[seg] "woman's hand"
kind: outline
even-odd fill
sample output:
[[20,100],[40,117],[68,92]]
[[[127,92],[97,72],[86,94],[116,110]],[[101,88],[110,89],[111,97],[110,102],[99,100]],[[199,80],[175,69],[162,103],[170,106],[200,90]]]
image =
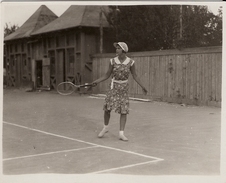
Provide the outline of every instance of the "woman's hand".
[[142,90],[145,95],[147,95],[147,91],[148,92],[144,86],[142,89]]
[[96,87],[97,85],[96,81],[95,83],[94,81],[92,84],[92,87]]

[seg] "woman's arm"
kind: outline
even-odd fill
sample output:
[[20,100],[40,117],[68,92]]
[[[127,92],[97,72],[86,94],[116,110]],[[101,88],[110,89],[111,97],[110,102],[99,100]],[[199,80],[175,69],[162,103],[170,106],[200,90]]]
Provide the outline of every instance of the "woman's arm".
[[113,68],[113,67],[109,61],[109,67],[107,72],[102,76],[98,79],[92,82],[94,83],[91,83],[95,86],[96,85],[101,82],[102,82],[108,79],[111,75]]
[[140,80],[137,76],[135,69],[135,64],[133,64],[130,69],[131,70],[131,74],[132,74],[134,80],[140,85],[142,89],[144,94],[146,95],[148,91],[147,90],[143,85]]

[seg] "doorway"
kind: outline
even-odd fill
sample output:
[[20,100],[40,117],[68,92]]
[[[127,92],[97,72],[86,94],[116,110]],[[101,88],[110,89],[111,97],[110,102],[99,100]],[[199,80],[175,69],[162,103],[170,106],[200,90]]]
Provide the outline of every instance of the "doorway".
[[43,85],[42,78],[43,77],[42,74],[43,76],[42,69],[42,60],[37,60],[36,63],[36,74],[37,88],[39,88]]
[[22,71],[21,59],[21,55],[16,55],[16,57],[14,61],[12,62],[16,62],[12,65],[15,65],[16,70],[15,81],[16,87],[20,87],[22,80],[22,73],[21,69]]
[[56,74],[57,72],[56,79],[56,84],[60,84],[58,83],[65,81],[66,79],[65,63],[65,51],[63,50],[57,50],[57,60],[56,67],[57,71]]

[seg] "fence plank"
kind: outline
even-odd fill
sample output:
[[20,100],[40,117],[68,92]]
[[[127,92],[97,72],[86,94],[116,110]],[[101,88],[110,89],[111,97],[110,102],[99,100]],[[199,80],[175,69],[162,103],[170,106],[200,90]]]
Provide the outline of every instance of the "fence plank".
[[212,99],[212,81],[211,83],[212,79],[212,73],[211,69],[212,71],[211,59],[211,55],[209,54],[207,54],[208,58],[208,97],[210,102]]
[[166,99],[168,94],[167,81],[167,74],[168,76],[167,67],[167,56],[162,57],[165,59],[163,60],[164,62],[163,66],[164,64],[164,83],[163,81],[164,86],[163,84],[164,90],[164,96],[163,97],[165,102],[165,98]]
[[183,68],[182,73],[182,97],[183,99],[186,98],[186,74],[187,66],[186,68],[187,64],[186,66],[187,59],[187,55],[184,55],[183,57],[182,64]]
[[204,55],[202,54],[200,54],[201,58],[200,57],[201,61],[201,97],[202,105],[204,103],[205,99],[205,87],[204,89],[205,83],[205,70],[204,63],[205,65],[204,59]]
[[217,55],[213,54],[211,56],[211,60],[212,70],[211,68],[212,76],[212,87],[211,85],[212,91],[212,96],[211,97],[213,101],[216,101],[216,64],[215,66],[216,62],[215,59],[216,61],[216,56]]
[[196,54],[196,55],[195,59],[197,63],[196,68],[196,86],[197,84],[196,89],[196,98],[198,103],[200,103],[200,96],[201,96],[200,94],[201,90],[200,83],[201,69],[200,65],[201,67],[200,58],[200,54]]
[[180,68],[179,63],[180,56],[178,55],[176,55],[175,58],[175,81],[174,94],[177,101],[178,99],[179,94],[178,96],[179,93],[179,66]]
[[221,100],[221,91],[222,75],[222,63],[221,59],[222,61],[222,56],[221,54],[217,54],[216,57],[216,71],[217,75],[216,80],[217,87],[216,98],[216,102],[220,102]]
[[150,70],[149,76],[150,86],[149,84],[149,89],[151,92],[151,96],[154,97],[154,86],[155,88],[154,84],[153,80],[154,81],[153,77],[154,65],[153,57],[150,57],[150,62],[149,69],[150,67],[149,71]]
[[178,98],[180,99],[180,103],[182,100],[182,96],[183,88],[182,83],[183,79],[182,81],[183,77],[182,78],[183,73],[183,57],[181,54],[179,58],[178,56],[178,62],[179,66],[178,67],[179,71],[178,76],[178,89],[177,87],[178,93]]
[[193,86],[194,82],[194,64],[193,55],[191,55],[190,60],[190,97],[189,97],[192,101],[193,97],[193,90],[194,84]]
[[159,56],[159,98],[162,98],[160,97],[164,96],[164,61],[162,56]]
[[[137,58],[139,62],[138,69],[137,73],[139,73],[138,78],[139,76],[140,80],[143,74],[142,69],[143,61],[142,60],[144,59],[138,58]],[[142,91],[139,85],[136,83],[136,87],[137,95],[138,96],[142,94]]]
[[[209,75],[208,77],[209,72],[208,61],[209,58],[207,54],[204,56],[205,60],[204,58],[205,66],[205,92],[204,90],[205,94],[205,99],[208,99],[209,100],[209,95],[208,97],[209,90],[207,89],[209,89],[208,85],[209,81],[208,83],[209,79]],[[207,103],[208,101],[206,100],[205,102]]]
[[[140,77],[142,84],[143,84],[146,89],[149,84],[149,79],[148,75],[149,71],[149,62],[148,57],[145,57],[145,58],[142,65],[143,68],[143,72],[141,78]],[[145,96],[144,98],[146,98]],[[143,94],[143,91],[142,92]]]
[[193,97],[195,104],[197,101],[197,56],[196,58],[197,54],[193,54],[195,55],[192,55],[193,61],[193,84],[192,82],[193,90]]

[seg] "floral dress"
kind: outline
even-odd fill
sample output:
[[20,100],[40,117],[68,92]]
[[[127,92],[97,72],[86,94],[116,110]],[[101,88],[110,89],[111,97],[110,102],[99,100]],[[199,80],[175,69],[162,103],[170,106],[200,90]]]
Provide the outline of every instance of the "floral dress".
[[134,60],[133,60],[128,57],[126,57],[125,61],[121,63],[118,58],[119,57],[116,57],[110,60],[110,61],[113,66],[112,80],[109,91],[106,94],[106,96],[103,109],[106,111],[116,110],[114,111],[120,114],[128,114],[129,112],[129,97],[128,93],[129,87],[128,80],[130,73],[130,67],[134,64]]

